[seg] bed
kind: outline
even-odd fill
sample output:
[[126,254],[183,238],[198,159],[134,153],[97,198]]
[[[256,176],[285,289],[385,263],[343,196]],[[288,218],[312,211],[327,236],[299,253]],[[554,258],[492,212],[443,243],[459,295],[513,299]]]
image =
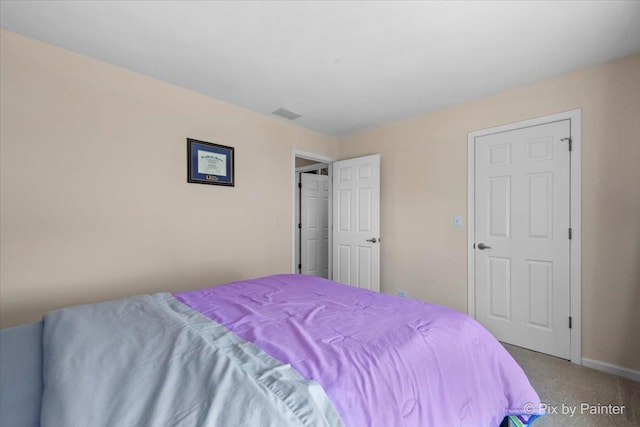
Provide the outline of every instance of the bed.
[[299,426],[475,426],[529,425],[541,414],[540,401],[521,368],[488,331],[466,315],[441,306],[350,287],[319,278],[300,275],[277,275],[186,292],[145,295],[51,311],[39,322],[0,331],[0,425],[15,426]]

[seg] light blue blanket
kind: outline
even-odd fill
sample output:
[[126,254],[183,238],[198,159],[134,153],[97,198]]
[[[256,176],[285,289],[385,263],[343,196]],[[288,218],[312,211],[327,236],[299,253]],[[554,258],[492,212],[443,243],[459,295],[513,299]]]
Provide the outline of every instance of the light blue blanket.
[[156,294],[70,308],[51,312],[45,316],[43,340],[43,370],[44,388],[41,417],[42,427],[133,426],[278,426],[343,426],[341,421],[321,387],[315,382],[306,380],[292,368],[275,360],[252,344],[243,341],[220,325],[177,301],[169,294]]

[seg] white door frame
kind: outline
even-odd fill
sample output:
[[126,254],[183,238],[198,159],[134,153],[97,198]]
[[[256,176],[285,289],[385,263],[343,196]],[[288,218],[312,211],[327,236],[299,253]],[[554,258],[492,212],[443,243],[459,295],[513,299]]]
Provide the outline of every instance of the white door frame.
[[[315,161],[319,163],[325,163],[328,165],[329,187],[331,191],[333,181],[332,170],[333,168],[332,163],[336,160],[326,156],[294,149],[292,151],[292,159],[291,178],[292,186],[291,211],[292,215],[291,220],[291,227],[292,233],[291,244],[292,242],[291,251],[291,273],[297,274],[296,253],[296,245],[295,241],[296,237],[296,230],[297,224],[295,220],[296,198],[296,191],[298,190],[296,182],[296,168],[295,161],[297,157]],[[329,229],[328,244],[328,269],[329,267],[328,276],[329,280],[332,280],[332,221],[332,210],[333,208],[332,197],[329,197],[328,204],[328,225]]]
[[581,357],[581,109],[569,111],[476,131],[468,133],[468,149],[467,153],[468,165],[468,190],[467,211],[468,237],[467,241],[468,277],[467,287],[468,291],[468,313],[471,317],[476,318],[475,305],[475,194],[475,139],[482,136],[569,119],[572,148],[570,159],[570,220],[572,232],[572,238],[570,244],[570,315],[572,319],[572,327],[570,331],[570,345],[571,363],[582,364]]

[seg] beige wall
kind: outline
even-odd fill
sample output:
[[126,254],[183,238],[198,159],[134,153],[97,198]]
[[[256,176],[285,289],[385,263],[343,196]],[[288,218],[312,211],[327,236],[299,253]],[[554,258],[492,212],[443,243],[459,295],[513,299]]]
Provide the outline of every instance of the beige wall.
[[381,277],[383,292],[395,293],[397,289],[407,289],[409,296],[450,306],[465,312],[467,303],[466,228],[452,228],[452,217],[457,214],[466,218],[467,200],[467,132],[578,108],[582,108],[582,238],[582,345],[584,357],[635,369],[640,369],[640,230],[640,54],[619,60],[497,94],[493,96],[340,139],[340,158],[381,152],[382,199],[381,234],[383,239]]
[[[466,228],[452,228],[452,215],[466,216],[466,138],[469,131],[578,108],[583,109],[583,356],[640,370],[640,342],[636,339],[640,325],[640,143],[640,55],[558,77],[392,125],[337,140],[3,30],[0,34],[0,326],[35,320],[52,308],[145,292],[185,289],[290,270],[291,152],[293,148],[337,158],[382,153],[382,287],[385,292],[407,289],[410,297],[436,302],[466,311]],[[186,184],[186,141],[187,136],[236,147],[236,188]]]
[[298,167],[308,166],[309,165],[316,164],[319,162],[315,160],[311,160],[299,157],[296,157],[295,160],[295,166]]
[[[237,279],[291,271],[291,176],[292,148],[333,157],[337,154],[337,140],[192,92],[3,30],[0,34],[1,187],[0,212],[0,323],[2,327],[39,319],[46,311],[58,307],[139,293],[202,287]],[[234,146],[236,155],[236,188],[186,183],[186,137]]]

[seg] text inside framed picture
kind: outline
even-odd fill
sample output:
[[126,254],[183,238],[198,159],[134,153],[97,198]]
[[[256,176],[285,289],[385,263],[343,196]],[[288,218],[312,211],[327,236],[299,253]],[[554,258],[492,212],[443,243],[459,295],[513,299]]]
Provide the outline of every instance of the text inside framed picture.
[[189,183],[195,183],[216,185],[231,186],[235,186],[234,179],[234,149],[233,147],[187,138],[187,179]]

